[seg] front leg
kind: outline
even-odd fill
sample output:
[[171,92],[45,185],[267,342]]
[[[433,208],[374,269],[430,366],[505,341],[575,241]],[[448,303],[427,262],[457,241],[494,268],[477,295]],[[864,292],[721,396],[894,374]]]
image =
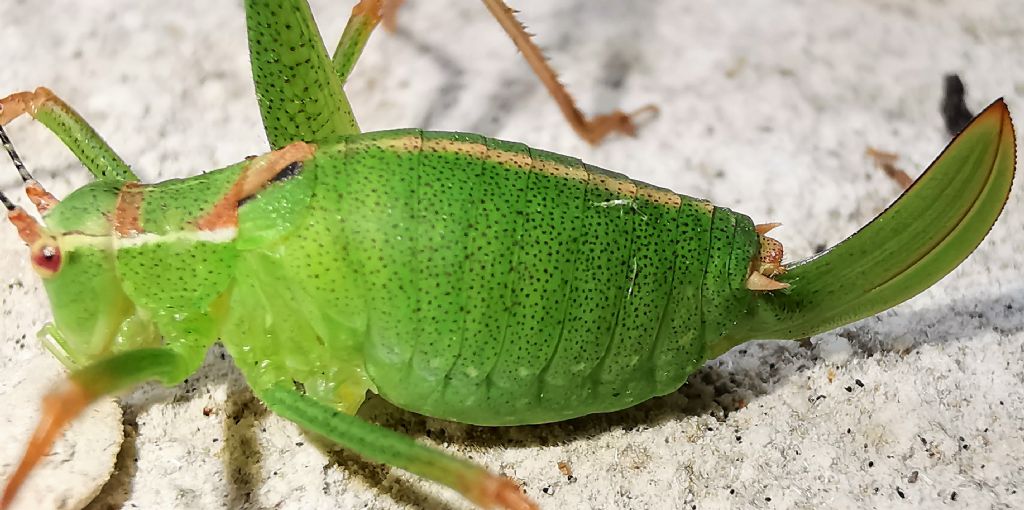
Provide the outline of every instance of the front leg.
[[126,390],[145,381],[156,380],[168,385],[176,384],[193,372],[202,360],[202,356],[187,355],[169,348],[149,348],[127,351],[92,364],[74,372],[62,387],[44,397],[43,412],[36,430],[29,442],[24,455],[17,469],[8,481],[0,501],[0,509],[7,508],[13,501],[20,487],[40,459],[48,453],[54,442],[66,426],[90,404],[100,397]]
[[81,116],[48,88],[40,87],[31,92],[20,92],[12,94],[0,100],[0,126],[4,126],[14,119],[24,114],[28,114],[41,123],[61,139],[64,143],[96,178],[109,178],[127,181],[135,181],[139,180],[129,167]]

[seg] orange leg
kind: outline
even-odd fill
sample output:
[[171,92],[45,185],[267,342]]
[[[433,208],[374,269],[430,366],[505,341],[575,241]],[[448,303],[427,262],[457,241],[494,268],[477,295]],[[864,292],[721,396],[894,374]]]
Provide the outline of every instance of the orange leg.
[[640,115],[657,113],[657,106],[649,105],[628,114],[618,110],[611,113],[587,118],[576,105],[572,97],[561,83],[539,48],[532,40],[522,24],[516,19],[512,10],[501,0],[482,0],[488,9],[509,35],[532,69],[555,100],[563,114],[575,132],[588,143],[597,145],[607,136],[613,133],[619,133],[635,137],[636,129],[635,118]]

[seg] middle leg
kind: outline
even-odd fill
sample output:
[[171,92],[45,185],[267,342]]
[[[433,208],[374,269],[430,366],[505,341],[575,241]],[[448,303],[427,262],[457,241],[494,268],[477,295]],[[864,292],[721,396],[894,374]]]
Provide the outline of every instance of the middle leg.
[[344,86],[375,27],[379,24],[383,16],[384,7],[383,0],[361,0],[358,4],[352,8],[352,12],[334,53],[332,59],[335,71]]

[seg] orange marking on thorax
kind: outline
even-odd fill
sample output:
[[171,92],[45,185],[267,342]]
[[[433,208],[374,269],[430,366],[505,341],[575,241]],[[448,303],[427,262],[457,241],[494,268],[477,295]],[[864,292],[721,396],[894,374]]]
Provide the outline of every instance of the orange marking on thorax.
[[120,237],[131,237],[144,232],[141,223],[140,215],[141,207],[144,197],[144,186],[135,182],[128,182],[122,188],[118,196],[117,204],[115,209],[113,225],[115,233]]
[[235,182],[225,196],[217,202],[209,212],[198,218],[196,222],[196,227],[200,230],[210,231],[227,227],[236,227],[238,223],[238,202],[241,198],[241,191],[244,181],[244,172],[237,182]]
[[213,206],[209,212],[197,219],[196,225],[199,230],[211,231],[223,228],[238,227],[238,206],[239,202],[258,193],[266,187],[274,177],[292,163],[305,161],[314,155],[317,146],[301,142],[294,142],[282,148],[248,161],[238,179],[224,196]]

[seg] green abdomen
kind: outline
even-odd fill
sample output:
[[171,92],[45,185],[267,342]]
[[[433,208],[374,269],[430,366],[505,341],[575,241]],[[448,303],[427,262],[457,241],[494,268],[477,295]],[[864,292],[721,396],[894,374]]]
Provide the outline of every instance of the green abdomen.
[[539,423],[621,408],[676,389],[705,360],[707,342],[721,336],[747,308],[751,294],[743,286],[757,242],[750,218],[558,155],[472,135],[405,131],[363,134],[318,154],[316,198],[311,206],[340,221],[349,266],[344,270],[365,305],[365,360],[367,372],[381,395],[403,408],[438,417],[479,424]]

